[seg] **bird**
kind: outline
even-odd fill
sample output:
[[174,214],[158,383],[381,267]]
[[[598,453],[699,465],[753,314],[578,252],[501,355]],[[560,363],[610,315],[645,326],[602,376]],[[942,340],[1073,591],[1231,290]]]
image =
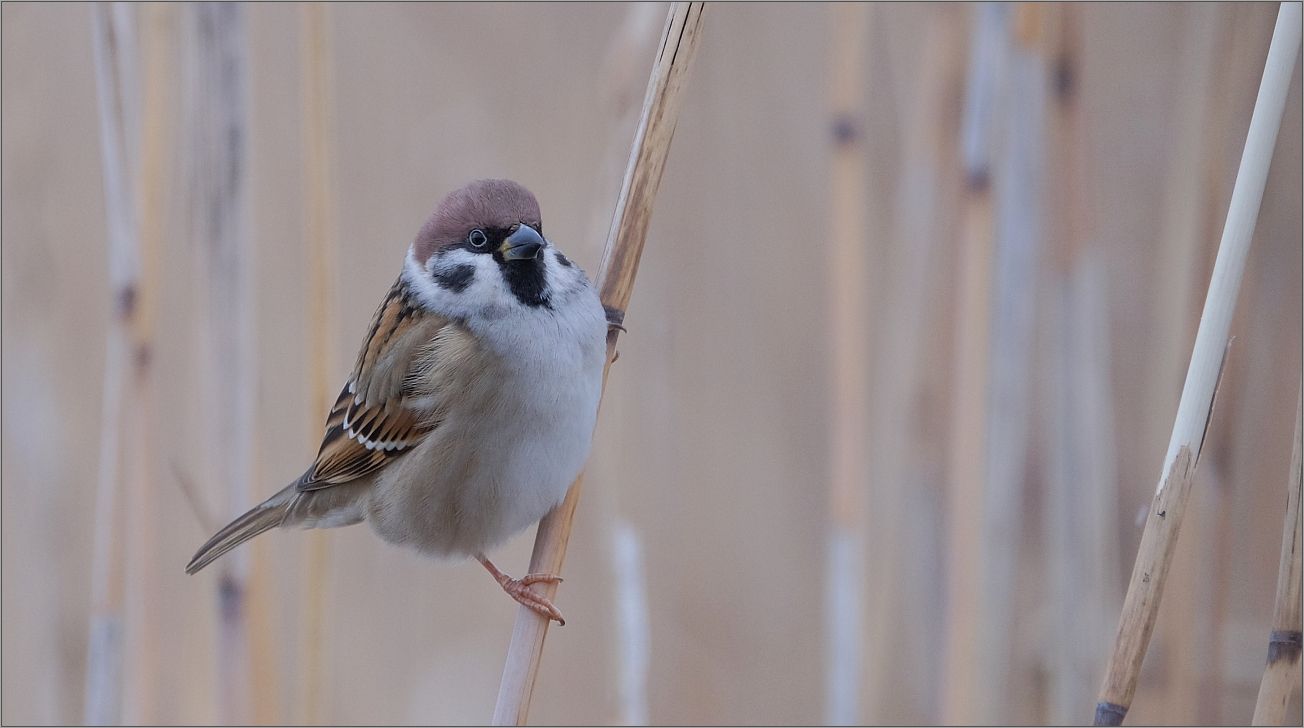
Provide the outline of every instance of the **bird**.
[[510,578],[485,554],[534,523],[559,504],[588,459],[601,393],[609,318],[586,274],[544,236],[539,202],[525,186],[507,179],[480,179],[451,192],[440,201],[408,247],[401,272],[375,312],[348,379],[327,416],[319,452],[305,472],[286,487],[226,525],[199,548],[185,569],[192,575],[245,541],[276,527],[331,528],[366,522],[381,539],[441,559],[475,557],[512,599],[564,625],[559,608],[529,585],[562,580],[552,573]]

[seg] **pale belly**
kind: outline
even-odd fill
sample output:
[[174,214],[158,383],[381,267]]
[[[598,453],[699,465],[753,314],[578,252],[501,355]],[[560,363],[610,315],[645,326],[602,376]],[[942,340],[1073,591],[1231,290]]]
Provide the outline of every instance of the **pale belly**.
[[601,386],[601,358],[587,354],[583,359],[542,363],[518,374],[503,370],[482,372],[464,382],[463,407],[453,408],[426,440],[392,465],[376,481],[367,501],[366,519],[379,536],[390,543],[408,545],[433,556],[463,556],[485,552],[531,525],[559,503],[588,458]]

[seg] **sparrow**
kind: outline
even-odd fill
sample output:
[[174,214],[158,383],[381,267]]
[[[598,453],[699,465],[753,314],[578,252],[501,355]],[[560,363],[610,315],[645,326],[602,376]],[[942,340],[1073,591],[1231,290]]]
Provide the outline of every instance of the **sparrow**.
[[198,550],[185,569],[191,575],[245,541],[275,527],[332,528],[367,522],[381,539],[436,557],[475,557],[511,597],[539,613],[565,624],[559,609],[528,586],[561,578],[550,574],[529,574],[517,580],[498,570],[485,553],[542,518],[561,501],[588,458],[601,393],[608,321],[599,297],[584,272],[544,237],[539,204],[531,191],[511,180],[487,179],[473,182],[443,198],[408,248],[402,271],[375,313],[353,369],[329,413],[317,458],[298,479],[222,528]]

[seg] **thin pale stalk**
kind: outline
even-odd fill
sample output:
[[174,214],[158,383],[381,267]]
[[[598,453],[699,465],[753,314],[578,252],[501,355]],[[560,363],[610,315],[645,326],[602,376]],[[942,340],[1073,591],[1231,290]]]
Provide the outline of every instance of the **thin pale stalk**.
[[[206,456],[210,487],[225,494],[225,511],[238,514],[250,503],[254,445],[257,435],[255,412],[255,355],[253,263],[249,232],[248,70],[243,6],[236,4],[202,3],[185,6],[187,31],[186,127],[190,132],[188,169],[190,230],[201,266],[197,290],[203,291],[200,302],[206,407]],[[247,591],[251,557],[247,550],[237,550],[219,564],[217,605],[219,614],[217,686],[219,721],[225,723],[249,722],[251,670]]]
[[[617,202],[597,283],[601,298],[613,321],[622,321],[631,295],[657,191],[682,102],[686,77],[701,37],[703,3],[675,3],[670,6],[661,47],[654,62],[620,197]],[[522,605],[517,614],[493,717],[495,725],[525,723],[549,620]],[[540,522],[529,571],[560,574],[584,475],[573,483],[563,503]],[[608,334],[607,364],[604,368],[603,389],[614,354],[619,331],[613,327]],[[555,596],[557,584],[534,584],[532,588],[550,599]]]
[[1041,401],[1044,420],[1042,451],[1048,453],[1042,564],[1053,633],[1060,637],[1040,655],[1048,674],[1047,713],[1036,718],[1061,725],[1085,719],[1083,708],[1092,696],[1092,678],[1105,658],[1104,647],[1122,596],[1116,585],[1115,519],[1116,496],[1106,295],[1106,264],[1094,246],[1089,189],[1082,181],[1091,178],[1090,158],[1084,147],[1082,89],[1083,18],[1081,5],[1048,3],[1043,14],[1042,67],[1051,84],[1046,143],[1048,189],[1047,252],[1043,257],[1041,290],[1046,300],[1039,322],[1047,395]]
[[1301,503],[1304,462],[1302,458],[1302,439],[1304,424],[1301,420],[1303,399],[1298,403],[1293,443],[1274,613],[1266,663],[1253,714],[1253,725],[1284,725],[1288,706],[1294,691],[1301,682],[1301,644],[1302,640],[1301,585],[1302,553],[1304,549],[1304,519],[1301,514]]
[[1027,702],[1012,699],[1015,654],[1015,596],[1025,515],[1023,505],[1032,411],[1032,394],[1028,385],[1032,377],[1036,314],[1039,304],[1035,282],[1043,243],[1044,134],[1048,89],[1046,63],[1036,51],[1042,41],[1040,19],[1043,8],[1020,4],[1011,12],[1012,37],[1005,59],[1001,98],[1005,109],[993,163],[994,225],[990,347],[988,364],[985,481],[980,511],[980,543],[978,550],[977,646],[974,651],[975,701],[966,722],[992,723],[1029,718],[1010,714],[1013,707],[1029,707]]
[[934,672],[941,637],[928,626],[941,619],[941,605],[929,597],[938,563],[920,561],[937,553],[931,547],[939,517],[930,498],[921,497],[922,465],[932,457],[913,435],[925,419],[919,403],[936,370],[930,370],[927,352],[933,323],[939,313],[946,262],[941,241],[946,236],[961,193],[961,180],[953,173],[959,147],[958,100],[950,95],[962,89],[964,68],[961,7],[941,4],[928,8],[929,19],[913,80],[901,109],[900,173],[889,226],[891,243],[875,258],[884,263],[884,306],[876,310],[869,418],[874,461],[870,475],[871,518],[868,579],[874,584],[893,584],[892,589],[871,589],[868,597],[867,674],[869,721],[924,723],[932,721],[935,702],[927,680]]
[[1046,447],[1049,451],[1043,524],[1044,551],[1043,578],[1048,591],[1049,633],[1057,636],[1042,654],[1048,673],[1047,714],[1038,718],[1054,725],[1080,722],[1092,692],[1091,680],[1105,657],[1105,643],[1121,598],[1117,583],[1116,523],[1113,515],[1116,505],[1112,402],[1105,262],[1097,252],[1086,247],[1066,279],[1056,277],[1047,289],[1042,332],[1048,351],[1045,406]]
[[1282,2],[1255,105],[1187,375],[1156,493],[1149,511],[1124,605],[1110,663],[1099,695],[1095,718],[1097,724],[1120,725],[1131,703],[1156,616],[1190,490],[1191,476],[1201,452],[1227,347],[1232,316],[1282,117],[1300,42],[1300,5]]
[[140,267],[132,163],[134,156],[132,144],[137,135],[135,120],[135,7],[122,3],[93,5],[92,14],[108,250],[108,274],[113,315],[107,335],[101,422],[100,462],[97,486],[91,584],[92,611],[87,661],[84,719],[87,724],[121,724],[123,671],[122,628],[124,543],[123,466],[121,434],[127,430],[125,397],[131,374],[132,331],[135,318]]
[[964,724],[977,700],[976,653],[980,631],[977,614],[980,580],[981,507],[985,485],[986,464],[987,386],[989,376],[993,219],[991,187],[991,151],[995,123],[996,95],[1005,38],[1005,9],[995,2],[970,7],[971,21],[968,69],[961,134],[963,188],[958,247],[959,288],[955,305],[955,363],[952,372],[953,392],[948,459],[948,530],[945,632],[940,720],[946,724]]
[[[310,279],[308,285],[310,385],[309,432],[315,439],[333,402],[333,365],[336,348],[335,331],[336,262],[334,226],[331,212],[333,181],[330,159],[333,136],[331,104],[330,32],[327,6],[318,2],[303,5],[301,10],[305,135],[305,230]],[[305,566],[301,597],[303,612],[300,660],[302,672],[298,702],[300,721],[307,724],[320,723],[325,695],[326,608],[329,602],[326,592],[329,559],[328,542],[325,532],[309,531],[303,547]]]
[[647,725],[649,721],[649,709],[647,684],[650,659],[651,635],[647,589],[642,542],[633,525],[622,519],[614,524],[612,550],[617,585],[615,602],[618,615],[618,633],[622,642],[618,687],[622,723],[631,726]]
[[848,725],[860,722],[864,672],[867,545],[868,460],[865,447],[869,439],[867,377],[869,367],[868,223],[865,209],[869,198],[865,151],[865,94],[870,16],[869,7],[859,3],[830,4],[830,128],[832,147],[830,191],[828,339],[832,348],[829,388],[831,413],[829,507],[830,522],[825,581],[825,717],[830,724]]
[[131,378],[127,390],[131,437],[122,443],[125,454],[126,555],[124,610],[124,640],[131,648],[125,655],[123,720],[130,723],[157,723],[160,648],[157,629],[159,602],[158,530],[155,436],[155,379],[152,368],[159,282],[159,257],[161,253],[172,140],[171,108],[172,68],[170,9],[162,4],[143,5],[142,21],[143,85],[141,98],[138,176],[135,183],[140,268],[132,320]]

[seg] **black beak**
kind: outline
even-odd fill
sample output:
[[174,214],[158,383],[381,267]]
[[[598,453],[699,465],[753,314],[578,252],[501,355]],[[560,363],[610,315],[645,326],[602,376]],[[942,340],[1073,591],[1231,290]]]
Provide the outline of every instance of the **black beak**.
[[503,242],[499,249],[504,261],[523,260],[531,260],[537,258],[541,250],[546,246],[546,242],[537,231],[525,224],[520,224]]

